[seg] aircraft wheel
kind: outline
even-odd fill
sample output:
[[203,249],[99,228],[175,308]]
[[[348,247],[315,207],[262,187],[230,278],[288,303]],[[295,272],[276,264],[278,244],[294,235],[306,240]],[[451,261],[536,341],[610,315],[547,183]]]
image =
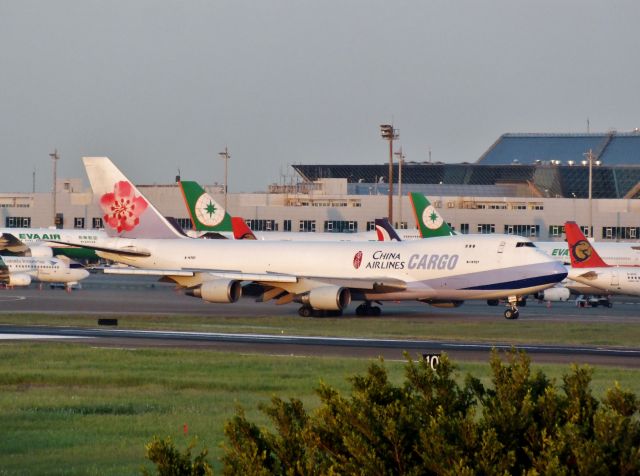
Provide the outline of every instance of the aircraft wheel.
[[370,315],[375,316],[377,316],[376,317],[381,315],[381,308],[377,306],[372,306],[370,310]]
[[299,308],[298,312],[301,317],[309,318],[312,314],[312,309],[308,306],[303,306]]
[[365,316],[368,314],[367,311],[366,306],[363,304],[362,304],[356,307],[356,315],[359,316]]
[[509,320],[513,320],[518,318],[520,316],[519,315],[518,311],[510,308],[504,311],[504,317]]

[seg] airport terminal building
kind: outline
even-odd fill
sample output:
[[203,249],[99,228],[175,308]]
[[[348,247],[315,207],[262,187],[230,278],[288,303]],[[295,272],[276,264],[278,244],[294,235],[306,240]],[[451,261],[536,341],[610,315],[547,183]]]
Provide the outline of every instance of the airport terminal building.
[[[563,222],[573,219],[587,230],[591,221],[595,240],[637,241],[640,237],[640,130],[628,133],[544,134],[504,134],[474,163],[406,162],[393,165],[394,196],[393,221],[396,228],[416,228],[407,192],[424,193],[454,229],[461,233],[501,233],[516,234],[542,240],[563,240]],[[368,165],[293,165],[297,180],[287,184],[271,184],[265,193],[230,193],[227,198],[228,210],[232,215],[244,217],[252,229],[257,231],[354,232],[372,229],[374,219],[388,215],[388,162]],[[56,199],[57,224],[63,228],[102,228],[102,215],[84,179],[58,180]],[[1,223],[8,227],[49,227],[53,222],[52,193],[0,194]],[[137,186],[163,214],[176,218],[184,228],[192,228],[179,188],[175,184]],[[224,203],[223,186],[206,186],[208,192],[220,203]],[[592,201],[588,199],[590,186]]]

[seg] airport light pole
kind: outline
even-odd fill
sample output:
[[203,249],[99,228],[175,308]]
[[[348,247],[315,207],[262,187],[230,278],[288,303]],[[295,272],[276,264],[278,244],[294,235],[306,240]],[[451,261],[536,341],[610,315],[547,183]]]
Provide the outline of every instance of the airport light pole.
[[55,149],[54,152],[49,154],[53,162],[53,179],[52,196],[53,226],[56,226],[56,210],[57,188],[57,162],[60,158],[57,152],[57,149]]
[[402,212],[402,202],[403,198],[402,191],[402,168],[404,164],[404,160],[405,156],[403,155],[402,146],[399,151],[395,152],[395,154],[398,158],[399,167],[398,182],[398,193],[399,207],[398,211],[399,217],[399,222],[398,228],[401,229],[402,221],[403,217]]
[[224,207],[227,211],[227,203],[228,181],[228,161],[231,157],[228,151],[228,149],[226,145],[224,151],[219,153],[219,157],[225,161],[224,178]]
[[593,160],[594,156],[591,149],[583,156],[587,157],[589,169],[588,190],[588,196],[589,218],[589,225],[588,236],[593,239],[593,224],[592,201],[592,174]]
[[399,131],[393,128],[393,125],[387,124],[382,124],[380,127],[382,139],[389,141],[389,164],[388,183],[389,187],[388,192],[388,218],[390,223],[393,224],[393,152],[393,141],[399,138]]

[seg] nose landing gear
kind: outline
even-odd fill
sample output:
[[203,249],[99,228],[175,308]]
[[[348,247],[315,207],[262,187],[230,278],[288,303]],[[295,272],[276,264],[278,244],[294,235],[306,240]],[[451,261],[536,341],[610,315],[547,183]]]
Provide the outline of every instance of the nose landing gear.
[[513,320],[518,319],[519,315],[519,311],[517,307],[518,300],[520,299],[516,296],[510,296],[508,299],[508,304],[509,308],[504,311],[504,317],[509,320]]

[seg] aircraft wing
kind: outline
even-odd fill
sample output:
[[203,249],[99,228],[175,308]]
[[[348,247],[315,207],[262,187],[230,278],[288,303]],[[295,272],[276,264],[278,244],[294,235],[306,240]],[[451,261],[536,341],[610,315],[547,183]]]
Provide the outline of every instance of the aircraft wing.
[[[215,278],[243,281],[249,281],[273,287],[280,287],[287,284],[301,284],[304,288],[304,282],[308,282],[310,289],[320,284],[332,285],[362,290],[373,290],[377,292],[395,292],[404,290],[407,286],[406,282],[400,279],[379,277],[371,278],[344,278],[320,276],[300,276],[278,273],[249,273],[233,270],[180,269],[145,269],[129,267],[107,267],[102,270],[106,274],[158,276],[169,278],[187,287],[199,284],[206,279]],[[195,278],[186,280],[180,278]]]
[[5,233],[0,235],[0,252],[4,251],[16,254],[21,254],[27,252],[29,249],[28,245],[27,245],[15,236],[9,233]]
[[104,274],[127,275],[161,276],[164,277],[195,277],[199,275],[208,275],[215,278],[234,279],[232,280],[278,283],[289,283],[298,281],[295,276],[272,273],[245,273],[237,271],[215,270],[189,269],[146,269],[130,267],[106,267],[102,269]]
[[592,269],[587,269],[571,268],[568,275],[569,279],[581,281],[589,280],[590,281],[594,280],[598,278],[598,272]]

